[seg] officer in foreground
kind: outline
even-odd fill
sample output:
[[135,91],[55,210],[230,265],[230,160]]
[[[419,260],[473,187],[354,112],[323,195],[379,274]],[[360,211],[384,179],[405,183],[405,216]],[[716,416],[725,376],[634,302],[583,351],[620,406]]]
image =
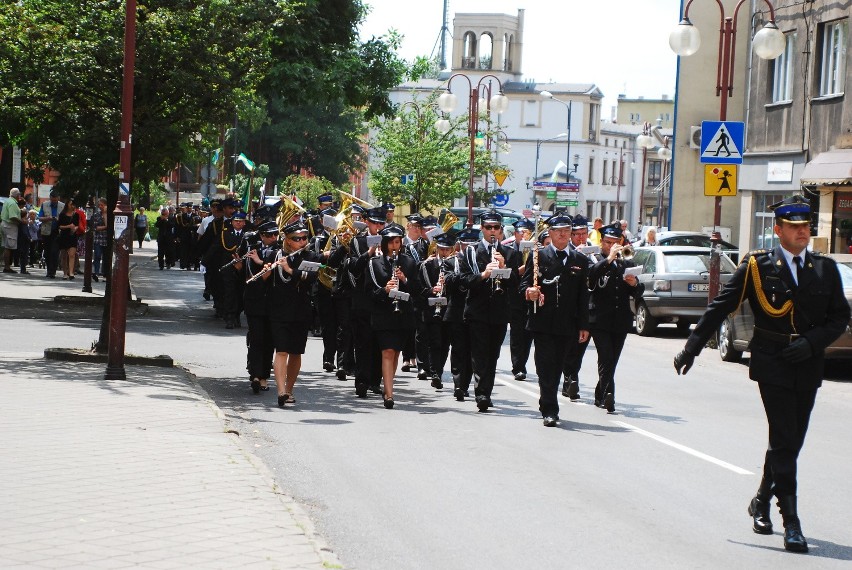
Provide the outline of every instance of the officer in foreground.
[[821,384],[824,365],[824,350],[843,333],[850,319],[850,308],[845,298],[835,261],[806,250],[810,240],[810,206],[805,198],[794,196],[771,206],[775,214],[774,230],[781,244],[771,251],[757,250],[746,255],[730,281],[710,305],[674,361],[676,372],[685,374],[710,337],[714,335],[722,321],[747,298],[754,314],[754,333],[749,348],[751,352],[749,377],[757,382],[769,426],[769,445],[765,455],[763,475],[758,491],[748,507],[756,534],[771,534],[770,501],[775,495],[783,520],[785,549],[796,552],[808,552],[808,546],[802,531],[797,510],[797,458],[803,444],[817,391]]

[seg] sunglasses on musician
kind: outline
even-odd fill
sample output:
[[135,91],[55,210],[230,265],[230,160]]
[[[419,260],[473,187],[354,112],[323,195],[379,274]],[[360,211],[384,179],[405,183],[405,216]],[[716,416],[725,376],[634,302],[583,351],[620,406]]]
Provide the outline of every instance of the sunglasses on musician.
[[502,229],[502,226],[498,225],[483,225],[482,228],[484,230],[498,230]]
[[307,241],[307,236],[289,236],[288,239],[295,242]]

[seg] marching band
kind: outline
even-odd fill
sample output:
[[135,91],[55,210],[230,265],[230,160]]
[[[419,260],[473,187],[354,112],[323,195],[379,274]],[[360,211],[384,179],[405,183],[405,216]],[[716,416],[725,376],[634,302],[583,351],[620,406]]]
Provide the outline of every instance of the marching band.
[[402,358],[402,372],[417,368],[418,379],[429,380],[433,389],[443,390],[442,376],[449,359],[454,398],[461,402],[470,397],[471,381],[476,409],[484,414],[495,405],[492,398],[498,358],[511,322],[512,375],[524,381],[531,344],[535,345],[535,367],[540,389],[540,409],[545,427],[557,425],[559,379],[564,375],[563,395],[577,400],[580,362],[591,337],[598,345],[600,378],[595,393],[595,403],[613,413],[614,371],[628,326],[626,295],[636,294],[636,278],[623,272],[631,265],[617,239],[620,227],[603,227],[601,247],[588,248],[587,219],[558,211],[545,221],[524,219],[515,224],[515,237],[504,241],[503,216],[494,209],[479,215],[479,229],[453,230],[457,218],[445,209],[439,217],[410,214],[405,228],[388,220],[391,203],[376,207],[341,191],[341,203],[334,205],[330,194],[319,196],[317,209],[307,211],[285,196],[270,213],[275,219],[258,218],[255,228],[233,200],[213,201],[211,221],[194,220],[185,212],[180,223],[184,236],[192,235],[197,247],[192,253],[181,248],[181,265],[191,269],[195,256],[203,265],[206,298],[212,295],[217,315],[225,319],[226,328],[239,328],[241,312],[247,319],[247,370],[253,394],[269,390],[268,380],[274,376],[280,408],[296,402],[294,392],[309,334],[318,315],[322,331],[322,369],[343,381],[353,376],[356,397],[381,393],[385,409],[394,408],[394,380]]

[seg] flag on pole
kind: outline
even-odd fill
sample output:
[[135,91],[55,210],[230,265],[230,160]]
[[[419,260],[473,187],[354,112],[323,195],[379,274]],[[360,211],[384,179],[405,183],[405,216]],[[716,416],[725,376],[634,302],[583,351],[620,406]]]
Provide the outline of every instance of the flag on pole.
[[559,160],[553,170],[550,181],[554,183],[558,181],[558,177],[559,171],[562,167],[566,167],[567,169],[567,166],[563,161]]
[[220,151],[222,150],[217,148],[214,152],[214,153],[211,159],[211,164],[216,165],[218,164],[220,156]]
[[255,165],[244,153],[240,153],[237,160],[243,163],[246,168],[250,171],[254,171]]

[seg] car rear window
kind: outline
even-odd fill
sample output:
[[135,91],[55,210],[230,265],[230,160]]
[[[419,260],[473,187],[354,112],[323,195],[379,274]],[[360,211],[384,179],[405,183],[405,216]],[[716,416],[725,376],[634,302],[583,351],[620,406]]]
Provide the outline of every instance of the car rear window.
[[[665,271],[669,273],[700,273],[710,270],[710,254],[687,252],[664,252],[665,266]],[[733,273],[735,267],[731,261],[725,256],[720,256],[720,273],[725,274]]]

